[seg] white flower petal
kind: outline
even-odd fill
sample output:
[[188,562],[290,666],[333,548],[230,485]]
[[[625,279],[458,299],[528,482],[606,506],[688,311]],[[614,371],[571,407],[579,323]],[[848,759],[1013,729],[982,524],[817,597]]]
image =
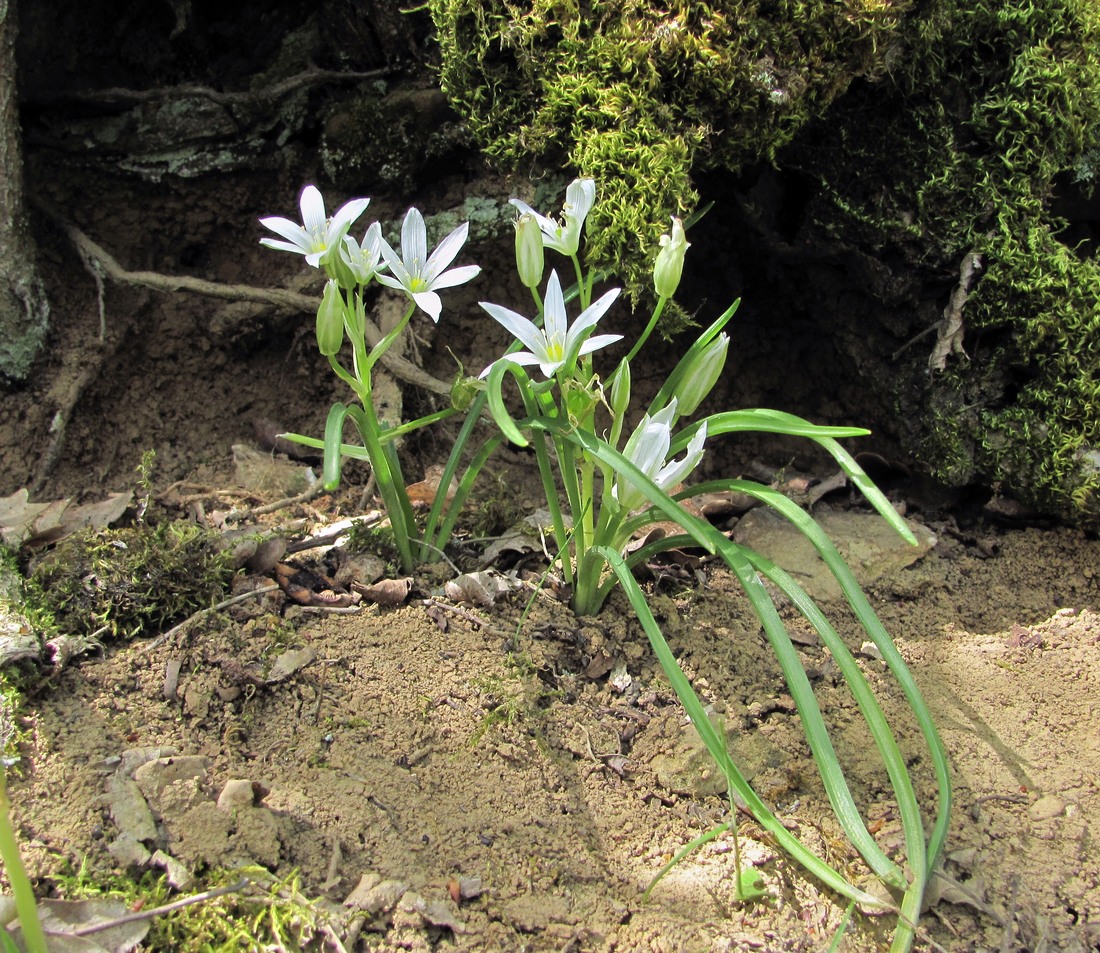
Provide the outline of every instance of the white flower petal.
[[703,447],[706,437],[706,425],[704,424],[693,436],[688,446],[684,457],[678,461],[673,461],[664,466],[656,475],[655,481],[663,490],[670,490],[679,484],[699,463],[703,453]]
[[281,217],[269,217],[260,219],[260,224],[298,246],[303,248],[303,241],[308,240],[308,236],[302,226],[288,219]]
[[380,247],[382,256],[393,274],[394,279],[383,283],[394,288],[406,288],[411,282],[411,277],[400,257],[384,238],[380,238]]
[[548,281],[543,305],[545,338],[551,341],[557,339],[563,343],[567,340],[568,328],[564,298],[556,270],[552,270]]
[[467,239],[469,228],[469,222],[460,225],[444,238],[431,254],[423,271],[423,277],[430,283],[450,265]]
[[451,269],[442,273],[430,281],[430,287],[434,289],[452,287],[470,281],[481,272],[480,266],[470,265]]
[[613,334],[605,335],[594,335],[586,339],[582,344],[578,352],[578,356],[586,355],[611,344],[623,339],[623,335]]
[[415,276],[421,275],[427,256],[427,245],[426,230],[423,218],[419,210],[414,207],[409,209],[402,226],[401,247],[401,256],[406,269],[411,274]]
[[492,363],[481,372],[479,378],[483,379],[490,374],[494,366],[502,361],[508,361],[521,366],[530,366],[539,362],[539,358],[528,352],[521,351],[508,354]]
[[580,315],[570,330],[570,337],[587,330],[595,325],[604,315],[620,294],[621,289],[616,288],[607,292]]
[[516,338],[533,352],[545,352],[546,344],[545,335],[530,320],[515,312],[501,306],[486,302],[480,302],[481,307],[503,326]]
[[300,200],[300,207],[304,227],[308,231],[323,228],[326,222],[325,205],[320,191],[314,185],[307,185],[303,191]]
[[433,291],[428,290],[414,293],[410,296],[419,308],[429,315],[435,323],[438,323],[441,314],[442,304],[440,297]]
[[370,203],[370,199],[364,198],[352,200],[344,204],[335,214],[329,227],[330,235],[339,233],[345,225],[349,225],[355,222],[363,213]]
[[299,254],[305,254],[306,250],[299,243],[267,238],[261,238],[260,244],[270,248],[287,251]]
[[567,189],[564,214],[568,216],[574,216],[582,222],[594,206],[596,191],[595,181],[591,178],[578,178],[572,182]]

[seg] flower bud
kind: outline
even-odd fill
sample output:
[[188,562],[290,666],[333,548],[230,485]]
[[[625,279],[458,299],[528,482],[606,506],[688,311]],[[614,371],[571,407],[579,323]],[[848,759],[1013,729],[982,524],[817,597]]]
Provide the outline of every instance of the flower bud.
[[344,316],[345,304],[336,279],[329,279],[326,284],[321,302],[317,314],[316,332],[319,351],[326,356],[332,356],[338,353],[343,343],[344,333]]
[[621,417],[629,406],[631,394],[631,375],[629,363],[624,360],[614,377],[612,385],[610,406],[615,417]]
[[686,417],[694,412],[710,392],[724,368],[728,352],[729,336],[722,332],[700,353],[694,358],[681,378],[675,391],[678,404],[678,413]]
[[347,258],[346,236],[337,243],[332,245],[323,256],[320,263],[329,278],[335,280],[342,289],[353,290],[357,284],[357,280]]
[[672,217],[671,233],[662,235],[660,239],[660,249],[654,267],[654,286],[659,298],[672,298],[680,282],[685,254],[690,244],[686,239],[682,222],[678,217]]
[[536,288],[541,284],[544,268],[544,250],[542,232],[539,224],[534,215],[530,213],[524,213],[516,220],[516,261],[521,282],[528,288]]
[[468,409],[476,397],[485,387],[484,383],[477,378],[467,376],[461,371],[452,384],[450,395],[452,408],[463,412]]

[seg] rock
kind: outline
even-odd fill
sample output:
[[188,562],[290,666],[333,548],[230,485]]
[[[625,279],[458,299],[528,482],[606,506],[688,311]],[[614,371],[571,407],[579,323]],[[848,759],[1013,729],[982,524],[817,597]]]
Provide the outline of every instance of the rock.
[[410,885],[406,882],[395,880],[383,880],[379,874],[372,872],[363,875],[357,885],[344,901],[346,907],[362,910],[372,915],[387,912],[393,909],[408,890]]
[[[936,538],[926,526],[906,521],[919,542],[917,546],[906,543],[879,514],[851,511],[823,512],[816,517],[818,524],[835,545],[862,587],[881,577],[909,566],[924,556],[936,544]],[[814,599],[835,600],[842,598],[841,588],[808,539],[795,527],[771,508],[760,507],[749,512],[736,526],[733,535],[734,541],[748,546],[774,562],[793,575],[807,593]]]
[[1062,816],[1066,812],[1067,802],[1053,794],[1039,798],[1029,809],[1028,814],[1031,820],[1036,821],[1047,820]]
[[108,809],[115,824],[121,835],[130,837],[135,842],[155,842],[157,838],[157,828],[153,815],[145,798],[136,782],[129,778],[115,775],[108,781],[107,790]]

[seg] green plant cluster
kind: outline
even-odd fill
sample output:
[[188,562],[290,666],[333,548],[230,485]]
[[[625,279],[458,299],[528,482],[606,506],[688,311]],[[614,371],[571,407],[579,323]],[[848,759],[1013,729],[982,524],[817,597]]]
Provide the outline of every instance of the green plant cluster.
[[51,613],[59,629],[69,634],[95,638],[127,640],[165,628],[216,602],[224,593],[231,574],[231,553],[220,545],[220,536],[188,522],[167,522],[156,526],[142,525],[118,530],[88,531],[65,540],[34,569],[30,582],[38,591],[34,601]]
[[[259,953],[266,950],[301,951],[322,949],[326,912],[318,902],[302,894],[297,872],[279,879],[261,867],[248,867],[238,870],[213,870],[205,872],[195,889],[215,891],[241,882],[243,876],[251,881],[246,887],[150,917],[149,932],[140,947],[148,953]],[[67,900],[115,900],[147,911],[178,902],[163,873],[145,872],[135,879],[122,875],[101,875],[84,866],[74,874],[58,878],[58,892]]]
[[772,156],[856,78],[882,72],[890,40],[912,0],[783,0],[765,5],[729,0],[668,0],[622,0],[581,4],[567,0],[430,0],[442,54],[441,84],[489,156],[527,172],[535,156],[601,182],[600,202],[589,229],[588,260],[627,270],[631,291],[640,287],[645,261],[638,251],[654,248],[671,215],[693,211],[698,202],[691,175],[698,167],[736,166]]
[[938,0],[900,34],[889,82],[854,90],[782,157],[818,182],[829,201],[815,206],[816,224],[883,257],[898,254],[905,266],[951,280],[968,250],[982,252],[985,268],[963,311],[970,362],[953,360],[927,392],[921,454],[948,483],[1001,482],[1037,505],[1089,523],[1100,521],[1100,264],[1087,247],[1071,248],[1062,238],[1066,224],[1050,208],[1055,186],[1071,183],[1087,192],[1095,186],[1094,160],[1100,127],[1100,7],[1091,0],[1034,0],[1026,4]]
[[589,254],[628,273],[632,292],[642,283],[645,249],[652,249],[669,216],[697,206],[695,179],[705,169],[739,170],[764,160],[800,172],[817,188],[810,224],[824,237],[857,248],[948,292],[963,255],[973,249],[983,253],[986,267],[964,311],[970,364],[954,362],[929,387],[915,449],[947,482],[1000,481],[1033,503],[1089,522],[1100,519],[1100,265],[1084,251],[1066,246],[1050,201],[1056,183],[1072,181],[1091,189],[1100,166],[1100,7],[1094,0],[930,0],[920,3],[873,0],[780,0],[768,3],[623,0],[582,4],[568,0],[430,0],[442,54],[441,84],[489,156],[524,172],[561,165],[601,181],[601,200],[590,227]]

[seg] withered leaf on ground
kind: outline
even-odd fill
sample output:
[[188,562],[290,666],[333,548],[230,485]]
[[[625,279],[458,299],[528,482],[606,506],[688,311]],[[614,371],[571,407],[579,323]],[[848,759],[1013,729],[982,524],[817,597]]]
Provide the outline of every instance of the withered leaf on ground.
[[323,608],[346,608],[353,605],[357,605],[361,598],[358,594],[344,591],[331,578],[307,568],[293,563],[278,563],[274,568],[276,582],[286,593],[289,598],[301,605]]
[[311,663],[316,659],[317,653],[311,646],[288,650],[277,657],[272,666],[267,679],[268,683],[274,683],[285,680]]
[[[409,499],[414,508],[428,509],[433,505],[437,496],[445,469],[444,465],[432,465],[426,468],[424,480],[406,487]],[[446,491],[444,511],[449,507],[457,490],[458,484],[456,479],[452,478],[451,482]]]
[[23,487],[10,496],[0,498],[0,541],[14,549],[21,545],[42,546],[56,542],[84,528],[100,529],[112,524],[122,516],[132,500],[132,492],[110,494],[102,501],[73,507],[67,499],[43,503],[29,503],[29,491]]
[[[534,552],[543,552],[546,547],[544,539],[552,534],[553,520],[549,511],[544,508],[536,511],[511,527],[503,534],[486,547],[482,556],[481,565],[487,567],[495,564],[506,551],[522,555]],[[571,521],[565,519],[566,530],[571,527]]]
[[487,607],[493,605],[499,597],[519,588],[523,585],[518,579],[492,570],[484,570],[476,572],[463,574],[446,583],[444,588],[447,597],[455,601]]
[[403,604],[411,591],[414,580],[410,577],[397,579],[384,579],[367,586],[352,583],[352,588],[366,600],[385,607],[391,607]]
[[49,934],[49,950],[54,951],[79,951],[83,953],[126,953],[137,948],[148,932],[149,922],[145,920],[128,922],[98,930],[88,937],[79,937],[71,935],[74,930],[83,929],[120,918],[132,911],[120,900],[97,898],[77,901],[43,900],[38,906],[42,926]]

